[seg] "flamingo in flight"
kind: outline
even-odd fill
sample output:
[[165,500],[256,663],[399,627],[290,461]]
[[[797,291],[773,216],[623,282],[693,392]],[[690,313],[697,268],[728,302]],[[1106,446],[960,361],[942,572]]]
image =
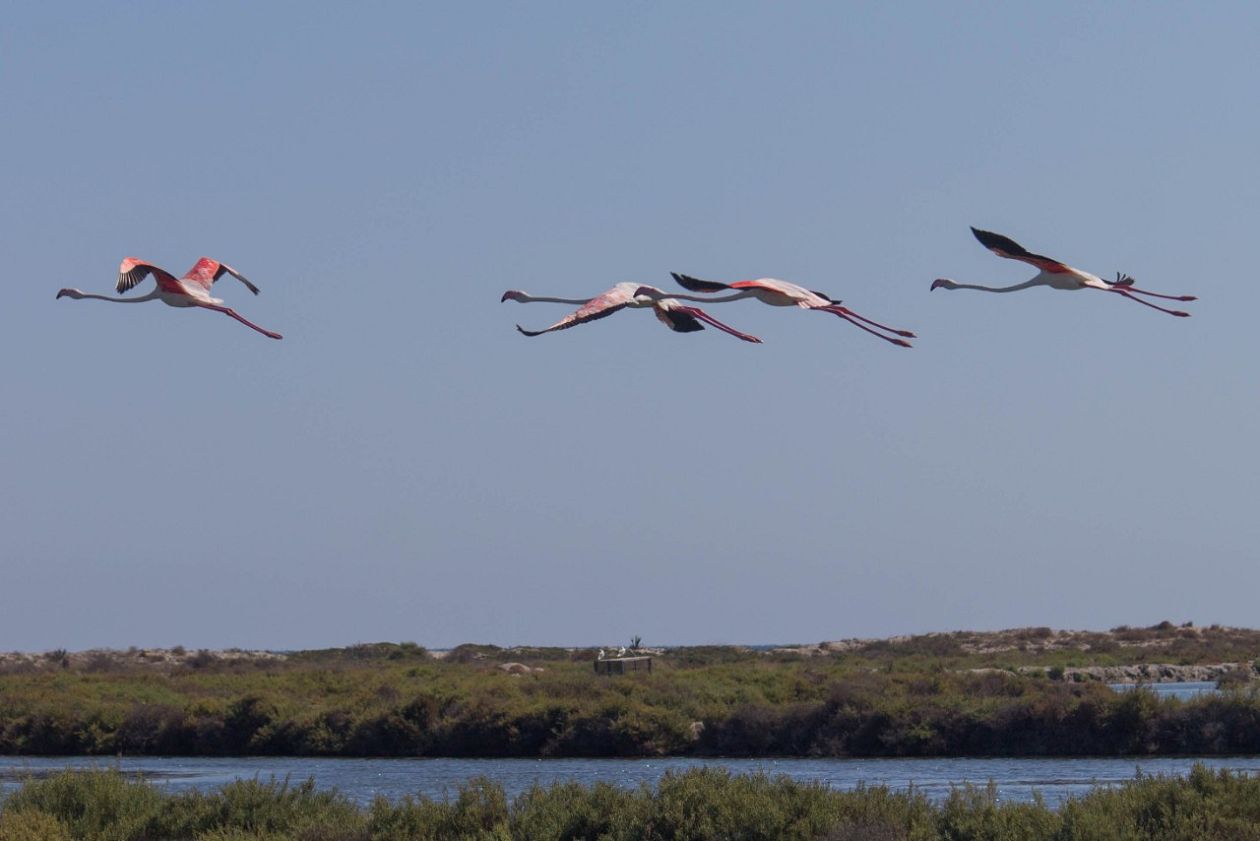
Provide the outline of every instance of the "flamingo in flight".
[[132,257],[127,257],[121,262],[116,287],[118,293],[124,293],[136,286],[150,274],[154,276],[157,286],[150,294],[132,298],[120,298],[87,293],[75,288],[62,288],[55,298],[91,299],[127,303],[133,303],[158,300],[175,307],[200,307],[223,313],[273,339],[282,339],[281,334],[263,328],[247,320],[230,308],[222,306],[223,301],[210,295],[212,284],[226,273],[241,281],[255,296],[260,291],[252,282],[231,267],[204,256],[180,279],[151,263]]
[[677,332],[696,332],[704,329],[702,321],[747,342],[761,343],[761,338],[743,333],[715,319],[699,308],[684,305],[678,300],[679,296],[671,297],[658,288],[625,281],[594,297],[581,299],[533,296],[518,290],[508,290],[501,298],[501,302],[512,300],[523,303],[536,302],[548,302],[580,305],[579,309],[549,327],[535,331],[526,330],[518,324],[516,329],[526,336],[535,336],[554,331],[566,329],[605,317],[625,308],[652,308],[657,318],[666,326]]
[[1117,293],[1131,300],[1177,317],[1189,317],[1190,313],[1166,308],[1136,297],[1138,295],[1184,302],[1197,300],[1196,296],[1163,294],[1135,288],[1133,277],[1118,273],[1115,282],[1107,281],[1097,276],[1070,266],[1051,258],[1029,252],[1009,237],[971,227],[973,234],[982,245],[998,256],[1022,261],[1038,268],[1040,273],[1026,282],[1006,287],[994,287],[971,284],[963,284],[944,278],[934,280],[930,289],[975,289],[993,292],[1011,292],[1038,286],[1046,286],[1061,290],[1078,290],[1088,288]]
[[866,325],[906,338],[916,338],[915,334],[911,331],[892,328],[859,315],[824,293],[809,290],[793,283],[771,278],[735,282],[730,284],[700,280],[694,277],[677,273],[671,273],[672,277],[685,288],[692,291],[711,293],[729,289],[739,290],[736,294],[724,297],[697,299],[712,302],[722,302],[751,297],[771,306],[791,306],[832,313],[877,337],[896,345],[909,348],[913,346],[902,339],[887,336]]

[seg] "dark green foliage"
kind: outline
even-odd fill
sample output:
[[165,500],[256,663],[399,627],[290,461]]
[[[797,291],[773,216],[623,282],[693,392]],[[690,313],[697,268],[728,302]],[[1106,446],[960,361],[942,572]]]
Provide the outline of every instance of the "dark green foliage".
[[[593,652],[466,645],[438,660],[416,644],[377,643],[256,660],[197,651],[172,664],[148,652],[42,656],[0,672],[0,754],[418,756],[808,755],[825,756],[1260,754],[1260,691],[1246,686],[1260,637],[1251,631],[1158,626],[1063,638],[1042,627],[984,635],[959,632],[850,644],[828,655],[713,646],[675,648],[654,656],[654,671],[609,678],[592,673]],[[1148,692],[1116,694],[1097,682],[1046,679],[1063,675],[1066,663],[1085,664],[1105,642],[1118,652],[1096,655],[1107,663],[1124,654],[1150,658],[1152,649],[1192,660],[1227,650],[1243,663],[1229,693],[1185,702],[1157,699]],[[527,665],[511,674],[498,667],[507,662]],[[1129,634],[1140,638],[1133,648],[1120,640]]]
[[9,810],[0,813],[0,841],[71,841],[72,837],[67,827],[55,817],[40,811],[32,810],[23,811]]
[[654,788],[622,789],[604,783],[588,787],[571,783],[536,786],[510,801],[498,784],[483,778],[471,780],[447,799],[405,798],[395,803],[381,798],[364,810],[336,792],[317,792],[312,783],[237,781],[211,793],[167,794],[115,771],[67,772],[27,783],[0,805],[0,841],[112,841],[117,838],[150,841],[415,841],[447,839],[610,839],[721,841],[929,841],[1190,841],[1200,839],[1260,840],[1260,778],[1196,766],[1187,778],[1140,778],[1116,788],[1099,789],[1054,811],[1041,803],[1001,803],[991,787],[964,786],[937,804],[914,792],[894,793],[880,786],[844,791],[762,775],[738,776],[719,769],[694,769],[664,776]]
[[306,832],[321,827],[358,828],[359,835],[317,836],[333,838],[367,837],[363,830],[367,821],[358,809],[338,793],[317,791],[312,780],[292,787],[287,781],[238,780],[211,794],[191,793],[167,796],[150,785],[129,779],[117,771],[67,771],[25,785],[5,801],[3,816],[37,813],[56,818],[74,838],[179,839],[202,837],[211,831],[261,834],[286,833],[285,837],[317,837]]

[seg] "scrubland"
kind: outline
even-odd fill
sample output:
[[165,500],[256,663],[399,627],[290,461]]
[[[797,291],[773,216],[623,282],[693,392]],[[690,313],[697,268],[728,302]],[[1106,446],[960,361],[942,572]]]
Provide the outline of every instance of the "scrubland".
[[[1260,754],[1260,695],[1254,687],[1260,632],[1229,628],[1196,628],[1165,623],[1150,628],[1068,633],[1034,628],[984,634],[964,632],[880,640],[852,640],[761,651],[738,647],[680,647],[654,651],[654,671],[611,677],[593,674],[594,649],[459,647],[439,657],[414,644],[369,644],[340,649],[283,653],[147,651],[7,655],[0,663],[0,754],[95,755],[523,756],[766,755],[832,756]],[[1176,667],[1228,663],[1222,694],[1187,701],[1161,700],[1146,692],[1114,693],[1099,681],[1081,679],[1081,669],[1156,662]]]
[[497,784],[483,779],[470,781],[446,800],[413,799],[379,800],[364,809],[335,792],[318,792],[312,783],[237,781],[213,792],[170,794],[112,771],[68,772],[27,783],[0,805],[0,841],[112,841],[116,839],[233,841],[413,841],[445,839],[690,839],[694,841],[927,841],[932,838],[959,841],[1186,841],[1217,838],[1250,841],[1260,840],[1260,779],[1196,767],[1186,779],[1144,778],[1110,789],[1098,789],[1055,810],[1041,803],[1000,803],[991,788],[961,787],[939,804],[914,791],[897,793],[878,786],[845,792],[783,778],[736,776],[711,768],[666,775],[656,786],[636,789],[568,784],[537,787],[509,800]]

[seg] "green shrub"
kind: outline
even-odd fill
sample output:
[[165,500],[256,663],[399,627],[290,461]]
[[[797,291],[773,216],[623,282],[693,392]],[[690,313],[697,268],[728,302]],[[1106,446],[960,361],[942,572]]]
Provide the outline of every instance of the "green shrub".
[[763,775],[733,775],[723,769],[701,768],[666,774],[656,785],[624,790],[607,784],[534,786],[509,802],[500,785],[485,778],[470,780],[448,799],[406,798],[394,803],[380,797],[364,810],[335,792],[318,792],[311,783],[239,781],[212,792],[165,793],[113,771],[65,772],[22,785],[0,808],[0,841],[122,840],[151,841],[414,841],[449,839],[675,839],[757,841],[824,839],[828,841],[927,841],[931,839],[1098,841],[1197,841],[1202,838],[1260,841],[1260,778],[1196,766],[1187,778],[1141,777],[1116,787],[1097,789],[1054,810],[1038,799],[1025,803],[1000,802],[993,787],[962,786],[935,804],[919,792],[894,792],[878,786],[845,791]]
[[[158,658],[102,671],[44,666],[0,674],[0,754],[79,754],[499,756],[756,755],[1000,755],[1260,753],[1260,694],[1247,691],[1189,702],[1113,694],[1101,684],[1038,679],[1018,671],[1026,667],[1047,669],[1052,678],[1073,664],[1168,655],[1194,662],[1228,653],[1234,662],[1251,661],[1260,649],[1260,633],[1226,628],[1197,630],[1192,638],[1149,629],[1123,629],[1147,641],[1143,646],[1121,645],[1120,632],[1078,636],[1073,650],[1035,650],[1054,633],[1035,627],[996,634],[938,634],[857,644],[836,655],[768,655],[740,647],[702,646],[669,650],[655,658],[653,672],[602,678],[589,668],[592,654],[553,649],[463,645],[445,659],[431,658],[415,644],[379,643],[291,655],[287,660],[210,658],[195,667]],[[528,675],[507,675],[494,666],[504,658],[534,665]]]
[[39,810],[26,809],[24,810],[7,810],[0,814],[0,841],[71,841],[72,837],[67,827],[55,817]]
[[162,809],[163,796],[154,788],[142,782],[129,779],[117,770],[89,771],[70,770],[26,783],[4,803],[5,813],[34,811],[53,816],[60,820],[75,838],[122,838],[141,837],[146,826]]

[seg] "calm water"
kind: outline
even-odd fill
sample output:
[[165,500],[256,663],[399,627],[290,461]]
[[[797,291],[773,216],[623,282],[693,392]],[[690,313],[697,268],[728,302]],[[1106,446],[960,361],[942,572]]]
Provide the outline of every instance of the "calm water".
[[[1098,785],[1114,785],[1132,779],[1136,773],[1185,776],[1196,760],[1190,758],[1066,759],[953,758],[943,759],[799,759],[757,760],[735,759],[555,759],[551,760],[227,758],[128,758],[116,759],[0,757],[0,795],[11,790],[24,779],[67,768],[115,768],[144,778],[172,792],[214,789],[237,778],[289,779],[295,783],[312,777],[320,788],[336,788],[362,805],[381,794],[391,799],[420,794],[442,799],[470,778],[481,774],[496,780],[512,797],[536,783],[571,781],[588,784],[600,781],[628,787],[654,783],[667,771],[699,766],[724,767],[735,773],[765,772],[806,781],[817,781],[837,789],[852,789],[862,783],[904,790],[912,786],[934,798],[947,797],[951,787],[967,782],[982,784],[995,782],[1000,800],[1028,801],[1036,790],[1053,806],[1071,795],[1081,795]],[[1260,773],[1260,757],[1199,759],[1209,767]]]
[[1130,691],[1139,686],[1152,692],[1159,698],[1172,697],[1187,700],[1205,694],[1217,694],[1218,690],[1215,682],[1182,682],[1178,683],[1130,684],[1109,684],[1109,687],[1116,691]]

